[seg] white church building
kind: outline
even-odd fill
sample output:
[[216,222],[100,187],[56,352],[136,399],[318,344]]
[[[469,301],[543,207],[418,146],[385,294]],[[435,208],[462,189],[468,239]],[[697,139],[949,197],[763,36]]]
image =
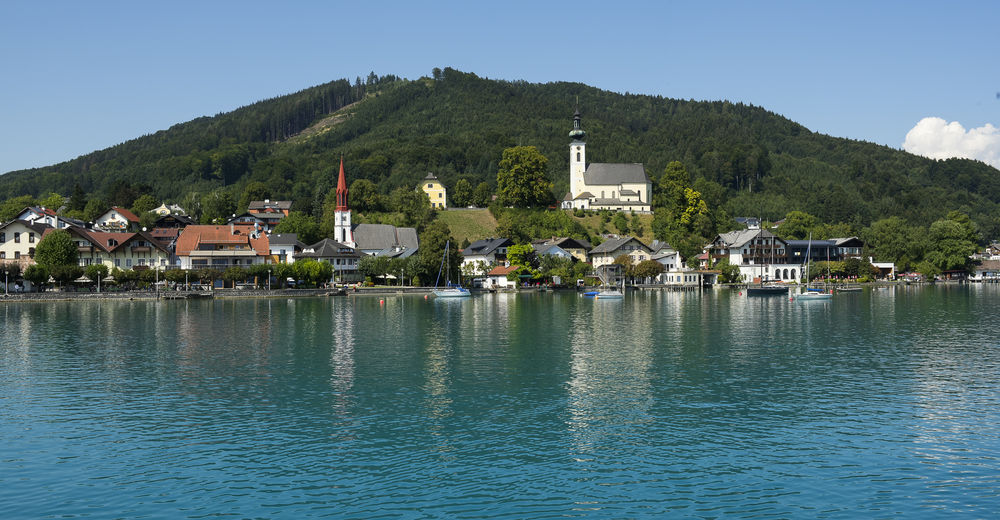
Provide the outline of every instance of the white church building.
[[563,199],[561,208],[566,209],[606,209],[616,211],[643,213],[651,213],[652,184],[641,163],[586,163],[586,154],[585,133],[582,129],[580,114],[578,110],[574,115],[574,126],[569,135],[572,139],[570,146],[570,190]]

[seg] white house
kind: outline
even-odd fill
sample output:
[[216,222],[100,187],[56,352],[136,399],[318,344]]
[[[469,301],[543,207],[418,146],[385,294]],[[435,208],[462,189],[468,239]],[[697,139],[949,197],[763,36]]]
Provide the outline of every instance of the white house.
[[133,232],[138,230],[140,226],[140,219],[130,211],[126,209],[118,207],[112,207],[97,218],[94,222],[94,228],[101,231],[110,232]]
[[461,266],[464,272],[468,272],[469,269],[487,268],[491,266],[504,265],[507,258],[507,249],[514,244],[512,240],[505,238],[488,238],[475,241],[462,251],[463,259]]
[[612,236],[590,251],[589,256],[591,263],[595,269],[605,265],[613,264],[615,259],[624,254],[629,256],[633,265],[643,261],[651,259],[652,251],[648,246],[634,237],[628,236],[622,237]]
[[746,229],[719,234],[710,246],[708,261],[714,262],[725,257],[731,265],[738,266],[745,281],[754,283],[772,281],[797,282],[801,278],[803,265],[789,261],[789,249],[787,243],[766,229]]
[[21,220],[13,220],[0,226],[0,263],[16,262],[23,268],[33,263],[34,250],[46,230],[51,228],[47,225]]
[[15,217],[15,219],[33,222],[59,229],[64,229],[71,226],[88,227],[85,222],[58,215],[54,210],[42,207],[27,207]]

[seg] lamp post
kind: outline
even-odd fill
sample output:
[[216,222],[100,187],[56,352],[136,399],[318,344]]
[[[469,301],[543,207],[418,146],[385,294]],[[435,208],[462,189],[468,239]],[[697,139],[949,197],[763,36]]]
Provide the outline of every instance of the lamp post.
[[269,269],[268,271],[267,288],[269,292],[271,289],[271,269]]
[[6,268],[4,271],[5,278],[4,291],[5,295],[9,295],[8,284],[8,271]]

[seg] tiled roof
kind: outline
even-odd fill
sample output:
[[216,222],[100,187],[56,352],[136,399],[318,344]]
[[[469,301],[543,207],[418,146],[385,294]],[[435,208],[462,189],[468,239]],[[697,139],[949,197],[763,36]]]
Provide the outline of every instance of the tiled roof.
[[640,245],[648,251],[649,251],[649,247],[634,237],[628,236],[624,237],[620,237],[610,238],[594,248],[589,252],[592,254],[599,254],[608,253],[616,251],[628,243],[632,241]]
[[489,238],[478,240],[472,243],[464,249],[463,254],[467,256],[476,255],[487,255],[492,253],[498,248],[513,245],[513,243],[510,239],[504,238],[493,238]]
[[139,217],[138,217],[130,211],[124,208],[116,207],[112,207],[111,209],[117,212],[123,216],[127,220],[131,222],[137,223],[141,222],[140,221]]
[[600,185],[615,185],[625,183],[645,183],[650,182],[642,164],[640,163],[593,163],[588,165],[584,174],[585,183],[589,186]]
[[242,226],[216,225],[193,225],[185,228],[178,239],[175,252],[179,256],[188,256],[190,252],[198,249],[201,244],[216,244],[228,246],[232,246],[245,244],[254,250],[258,256],[269,256],[269,244],[268,237],[262,233],[256,238],[252,238]]
[[392,225],[380,224],[356,224],[352,229],[354,240],[358,249],[368,251],[402,248],[417,250],[418,246],[418,238],[415,228],[398,228]]
[[516,271],[520,266],[511,266],[497,266],[495,267],[487,273],[487,276],[505,276],[512,272]]

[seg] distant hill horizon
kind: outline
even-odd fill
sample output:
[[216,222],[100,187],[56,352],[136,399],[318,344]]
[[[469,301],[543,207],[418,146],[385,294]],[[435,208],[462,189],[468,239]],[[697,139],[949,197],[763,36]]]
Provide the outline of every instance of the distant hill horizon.
[[805,211],[829,223],[848,223],[859,228],[887,216],[899,216],[923,226],[957,209],[970,215],[986,236],[996,236],[1000,229],[1000,171],[984,163],[966,159],[933,160],[881,145],[819,134],[762,107],[725,101],[689,101],[641,94],[615,93],[572,82],[533,83],[487,79],[448,67],[413,81],[393,76],[341,79],[209,117],[201,117],[54,165],[0,174],[0,201],[27,194],[35,196],[81,192],[87,197],[110,199],[114,190],[127,185],[165,201],[182,203],[212,193],[226,193],[238,200],[248,183],[264,183],[273,199],[295,201],[295,209],[317,216],[326,193],[336,186],[335,168],[343,155],[349,180],[368,179],[386,193],[400,186],[414,186],[431,171],[449,187],[460,179],[494,184],[501,151],[515,145],[533,145],[548,158],[554,198],[561,199],[568,187],[568,136],[574,111],[579,108],[587,135],[588,159],[594,162],[640,162],[655,182],[670,161],[682,161],[709,201],[724,206],[730,215],[778,219],[793,210]]

